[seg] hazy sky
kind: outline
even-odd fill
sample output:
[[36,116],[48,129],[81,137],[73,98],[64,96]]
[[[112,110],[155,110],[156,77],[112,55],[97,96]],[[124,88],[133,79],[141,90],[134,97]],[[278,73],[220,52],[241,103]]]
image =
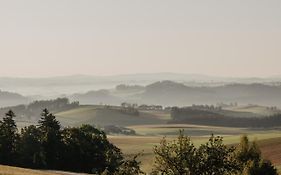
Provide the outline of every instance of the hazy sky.
[[260,76],[281,75],[281,0],[110,0],[0,0],[0,76],[46,76],[80,74],[103,75],[155,72],[165,72],[194,73],[225,76]]

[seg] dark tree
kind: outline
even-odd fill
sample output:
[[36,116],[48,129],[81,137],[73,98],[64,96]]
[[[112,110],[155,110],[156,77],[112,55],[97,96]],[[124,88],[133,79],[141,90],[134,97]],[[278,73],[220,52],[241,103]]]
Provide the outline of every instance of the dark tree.
[[207,143],[203,144],[198,148],[195,148],[189,138],[180,133],[179,137],[176,141],[168,142],[164,139],[159,146],[154,149],[154,151],[156,158],[153,174],[171,175],[169,174],[178,175],[248,175],[277,175],[277,171],[270,161],[266,161],[262,159],[259,149],[256,143],[250,144],[247,137],[243,136],[240,143],[237,147],[231,147],[224,145],[222,137],[215,137],[212,135]]
[[140,156],[140,154],[136,154],[138,155],[130,156],[129,158],[122,160],[121,164],[118,167],[114,172],[110,172],[107,168],[102,174],[103,175],[138,175],[145,174],[140,168],[140,166],[141,162],[136,159]]
[[110,143],[108,141],[104,132],[102,132],[95,128],[89,125],[84,125],[79,128],[67,128],[62,131],[62,137],[64,146],[63,163],[63,167],[68,170],[80,172],[95,173],[99,174],[107,168],[110,172],[114,172],[119,165],[122,158],[120,150]]
[[46,161],[46,159],[44,151],[40,141],[42,136],[40,131],[36,126],[32,125],[31,126],[23,128],[21,131],[21,136],[18,147],[19,157],[19,165],[23,167],[34,168],[38,168],[45,167],[47,166]]
[[15,114],[12,112],[14,111],[9,110],[6,114],[6,115],[0,123],[0,160],[1,164],[11,165],[17,162],[16,161],[15,159],[16,157],[16,144],[18,140],[17,128],[16,124],[14,120]]
[[233,147],[229,147],[224,144],[223,143],[223,138],[219,136],[215,137],[216,136],[212,135],[206,144],[202,144],[198,149],[196,153],[197,158],[199,159],[198,164],[199,162],[198,167],[197,174],[204,175],[224,175],[237,173],[237,167],[236,162],[233,157],[234,152],[235,148]]
[[137,172],[139,169],[139,163],[132,160],[124,160],[121,150],[109,142],[104,132],[99,130],[92,126],[88,125],[83,125],[80,127],[62,129],[60,123],[56,120],[55,116],[46,109],[44,109],[38,126],[31,125],[22,129],[20,135],[17,131],[17,127],[14,120],[15,114],[11,111],[9,111],[0,123],[0,164],[40,169],[51,169],[71,171],[91,173],[100,174],[105,171],[111,174],[128,171],[133,172]]
[[251,143],[249,141],[248,137],[244,134],[241,138],[240,143],[237,147],[235,154],[235,157],[239,165],[239,169],[241,174],[246,175],[277,175],[277,171],[275,167],[273,166],[271,162],[262,158],[260,149],[255,141]]
[[196,149],[189,137],[184,136],[183,132],[181,131],[179,136],[178,139],[172,142],[168,142],[165,138],[160,142],[160,146],[155,146],[154,151],[155,157],[154,174],[173,174],[178,175],[187,174],[192,174],[196,175],[197,169],[198,160],[196,157]]
[[62,150],[61,133],[60,129],[61,129],[60,123],[55,119],[55,116],[46,109],[44,109],[41,115],[42,116],[40,120],[39,121],[39,129],[41,133],[41,136],[40,141],[41,141],[44,152],[45,155],[47,168],[54,169],[59,168],[59,164],[61,157],[60,158],[60,153]]

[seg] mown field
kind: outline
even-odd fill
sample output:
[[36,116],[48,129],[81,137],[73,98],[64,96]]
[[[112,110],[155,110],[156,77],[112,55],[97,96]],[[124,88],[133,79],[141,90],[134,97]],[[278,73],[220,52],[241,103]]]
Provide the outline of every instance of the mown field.
[[125,126],[134,125],[141,125],[146,124],[144,125],[155,124],[161,124],[166,123],[166,118],[170,116],[169,115],[162,112],[156,113],[158,112],[140,112],[139,116],[132,115],[123,113],[119,111],[116,109],[108,109],[95,106],[83,106],[78,108],[62,112],[55,114],[57,118],[61,123],[62,125],[67,126],[79,126],[82,124],[90,124],[98,126],[111,125]]
[[[163,110],[139,110],[139,116],[124,113],[120,112],[121,107],[116,106],[112,106],[108,109],[106,106],[96,105],[82,105],[82,106],[72,109],[61,112],[55,114],[57,118],[63,126],[79,126],[86,123],[91,124],[98,126],[111,125],[125,126],[140,125],[153,125],[166,124],[171,118],[170,112]],[[274,109],[274,110],[268,107],[263,106],[251,105],[247,106],[229,107],[224,108],[219,113],[226,116],[235,117],[247,118],[258,117],[263,117],[273,115],[281,111]]]

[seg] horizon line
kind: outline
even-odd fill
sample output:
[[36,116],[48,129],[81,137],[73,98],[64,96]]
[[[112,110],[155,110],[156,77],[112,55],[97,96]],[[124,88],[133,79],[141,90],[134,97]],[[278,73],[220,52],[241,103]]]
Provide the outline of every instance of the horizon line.
[[267,76],[231,76],[213,75],[209,74],[191,73],[171,72],[139,72],[141,73],[136,73],[108,74],[104,75],[86,74],[74,74],[54,75],[50,75],[30,76],[0,76],[1,79],[6,79],[4,78],[10,79],[8,78],[15,79],[37,79],[44,78],[42,79],[54,78],[73,77],[85,76],[101,78],[104,77],[104,78],[107,77],[126,76],[131,76],[144,75],[148,75],[155,74],[153,75],[162,74],[172,74],[177,75],[196,76],[203,76],[211,78],[216,78],[243,79],[264,79],[280,77],[281,79],[281,75],[276,75],[278,74]]

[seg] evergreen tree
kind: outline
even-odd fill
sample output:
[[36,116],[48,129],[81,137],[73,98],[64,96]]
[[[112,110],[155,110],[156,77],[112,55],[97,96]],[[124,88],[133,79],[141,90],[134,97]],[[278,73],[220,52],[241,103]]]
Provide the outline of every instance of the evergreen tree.
[[47,167],[45,168],[55,169],[60,167],[59,163],[61,158],[60,153],[62,150],[61,133],[60,128],[61,130],[61,126],[60,124],[55,118],[55,116],[46,109],[44,109],[41,115],[42,116],[40,120],[39,121],[39,129],[41,133],[40,141],[42,145],[46,162]]
[[45,157],[44,153],[43,148],[40,141],[41,137],[41,132],[36,126],[32,125],[27,127],[26,127],[21,130],[21,136],[20,141],[18,146],[19,154],[19,160],[20,166],[24,167],[33,168],[37,168],[46,167]]
[[17,142],[19,137],[17,133],[17,128],[16,124],[14,120],[15,114],[14,115],[13,111],[9,110],[6,114],[2,121],[0,123],[0,160],[1,164],[11,165],[16,163],[16,142]]

